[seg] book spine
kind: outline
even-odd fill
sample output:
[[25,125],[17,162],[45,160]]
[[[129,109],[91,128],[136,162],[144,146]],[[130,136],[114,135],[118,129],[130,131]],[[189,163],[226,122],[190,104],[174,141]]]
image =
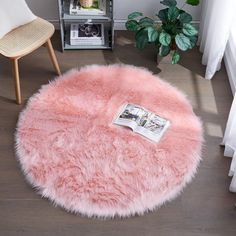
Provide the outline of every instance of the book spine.
[[100,46],[104,44],[105,43],[99,42],[79,42],[71,40],[70,43],[72,45],[77,45],[90,46],[88,45],[96,46]]
[[103,38],[81,38],[83,39],[79,38],[70,38],[71,40],[84,42],[85,41],[94,41],[92,42],[97,41],[103,41]]
[[70,39],[77,39],[78,37],[78,24],[71,24],[70,28],[71,26],[70,31]]

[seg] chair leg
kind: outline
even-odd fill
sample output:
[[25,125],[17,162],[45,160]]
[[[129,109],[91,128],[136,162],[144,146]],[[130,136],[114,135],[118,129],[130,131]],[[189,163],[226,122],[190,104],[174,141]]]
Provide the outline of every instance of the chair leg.
[[10,59],[12,60],[12,64],[13,74],[15,82],[15,86],[16,102],[17,104],[21,104],[22,101],[21,96],[20,82],[19,75],[18,59],[19,58],[12,58],[14,59]]
[[51,60],[55,70],[58,75],[61,75],[61,73],[58,63],[56,56],[54,52],[53,47],[51,43],[51,42],[50,38],[45,44],[48,50]]

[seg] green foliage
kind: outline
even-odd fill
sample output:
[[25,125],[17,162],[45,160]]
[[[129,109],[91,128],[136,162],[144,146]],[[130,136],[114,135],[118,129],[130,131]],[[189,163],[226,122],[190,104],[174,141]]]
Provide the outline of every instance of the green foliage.
[[148,41],[151,42],[155,42],[157,39],[159,35],[157,29],[153,27],[150,27],[146,28],[148,36]]
[[175,37],[175,40],[176,44],[180,50],[185,51],[188,49],[192,48],[191,47],[190,39],[186,36],[184,34],[180,33],[181,34],[177,34]]
[[154,20],[150,18],[146,17],[142,18],[141,18],[139,22],[140,26],[142,27],[146,27],[153,26],[154,22]]
[[176,0],[164,0],[160,2],[161,4],[171,7],[172,6],[176,6],[177,4]]
[[143,49],[147,46],[148,42],[148,37],[147,30],[144,28],[142,29],[136,33],[135,40],[136,38],[136,47],[142,50]]
[[183,30],[182,30],[185,35],[190,36],[195,36],[198,32],[195,28],[195,27],[190,24],[185,23],[184,25],[183,23]]
[[177,50],[175,50],[172,56],[172,64],[177,64],[180,59],[180,55]]
[[195,6],[199,4],[200,0],[186,0],[186,3],[190,5]]
[[143,13],[139,12],[134,12],[130,14],[129,13],[128,18],[129,20],[134,19],[140,16],[143,16]]
[[126,23],[126,28],[131,31],[137,31],[139,28],[140,27],[138,22],[135,20],[128,20]]
[[171,38],[170,34],[169,34],[165,32],[161,32],[159,38],[159,42],[164,46],[168,46],[171,42]]
[[189,37],[191,45],[190,49],[192,49],[196,44],[197,42],[197,38],[198,40],[197,36],[191,36],[193,37]]
[[159,18],[163,23],[168,21],[168,8],[160,10],[158,14],[157,15]]
[[168,46],[161,45],[159,49],[159,55],[163,57],[167,56],[170,52],[170,47]]
[[[148,43],[152,43],[156,41],[159,35],[158,36],[158,32],[155,27],[150,26],[146,28],[143,28],[136,33],[136,37],[137,47],[141,49],[143,49]],[[144,40],[144,43],[141,42],[141,40]]]
[[179,21],[182,23],[190,23],[192,20],[192,16],[189,14],[185,12],[181,13],[179,17]]
[[[139,12],[134,12],[128,15],[128,19],[126,23],[126,28],[131,31],[135,32],[136,47],[140,49],[144,49],[148,44],[153,43],[158,49],[160,56],[167,56],[170,52],[172,56],[172,64],[176,64],[180,59],[180,55],[178,51],[179,50],[185,51],[192,48],[196,45],[198,32],[196,28],[191,24],[192,16],[181,8],[181,10],[177,5],[177,0],[163,0],[159,2],[167,7],[161,10],[156,14],[162,23],[157,25],[156,21],[148,17],[143,16],[143,13]],[[185,0],[186,4],[190,5],[195,6],[199,4],[199,0]]]
[[169,8],[168,11],[168,20],[171,21],[171,22],[176,20],[179,15],[179,9],[177,7],[173,6]]

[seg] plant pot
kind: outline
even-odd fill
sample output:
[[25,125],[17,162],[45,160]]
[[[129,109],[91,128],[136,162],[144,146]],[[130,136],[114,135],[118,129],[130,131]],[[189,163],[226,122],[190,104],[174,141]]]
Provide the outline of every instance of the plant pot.
[[93,5],[93,0],[80,0],[80,5],[83,7],[89,8],[90,7]]
[[159,49],[160,49],[158,46],[157,59],[157,65],[161,62],[163,64],[172,64],[172,58],[173,52],[177,49],[177,45],[176,44],[175,39],[172,39],[172,40],[169,46],[170,48],[170,53],[169,51],[168,55],[164,56],[160,56],[159,53]]
[[160,56],[157,52],[157,58],[156,63],[157,61],[157,66],[160,64],[172,64],[172,58],[171,54],[168,54],[168,55],[164,57]]
[[[177,47],[176,43],[174,39],[173,38],[169,46],[170,47],[170,51],[169,51],[168,55],[164,56],[164,57],[159,55],[159,54],[158,52],[157,55],[157,65],[161,62],[163,64],[172,64],[172,58],[174,54],[177,49]],[[159,48],[158,47],[158,51],[159,53]]]

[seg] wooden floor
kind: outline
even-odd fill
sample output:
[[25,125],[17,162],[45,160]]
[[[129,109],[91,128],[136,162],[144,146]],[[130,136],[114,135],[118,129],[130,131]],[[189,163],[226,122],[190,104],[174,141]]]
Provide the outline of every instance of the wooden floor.
[[[174,236],[236,236],[236,210],[233,205],[236,201],[236,194],[229,193],[228,188],[231,179],[227,176],[230,163],[230,159],[223,156],[223,148],[219,146],[225,127],[226,121],[232,100],[232,96],[224,67],[211,82],[203,79],[204,68],[201,64],[201,56],[197,49],[191,51],[184,54],[181,61],[178,65],[172,66],[162,60],[157,68],[155,61],[156,51],[151,47],[140,53],[134,46],[131,35],[126,32],[117,32],[115,51],[86,50],[82,51],[70,51],[60,52],[59,37],[58,31],[53,38],[53,42],[62,71],[65,72],[73,67],[79,67],[90,64],[99,64],[122,63],[146,67],[186,93],[192,104],[197,115],[201,117],[205,130],[205,143],[202,156],[203,160],[196,177],[178,198],[155,211],[140,217],[132,217],[128,219],[102,220],[90,219],[68,213],[59,207],[55,207],[47,200],[40,197],[25,181],[14,155],[14,133],[19,112],[24,108],[25,104],[19,106],[14,103],[14,86],[9,62],[4,58],[0,56],[0,236],[26,235],[33,236],[63,236],[71,236],[75,235],[88,236]],[[20,60],[20,73],[23,97],[25,101],[43,85],[54,78],[54,72],[45,48],[42,48]]]

